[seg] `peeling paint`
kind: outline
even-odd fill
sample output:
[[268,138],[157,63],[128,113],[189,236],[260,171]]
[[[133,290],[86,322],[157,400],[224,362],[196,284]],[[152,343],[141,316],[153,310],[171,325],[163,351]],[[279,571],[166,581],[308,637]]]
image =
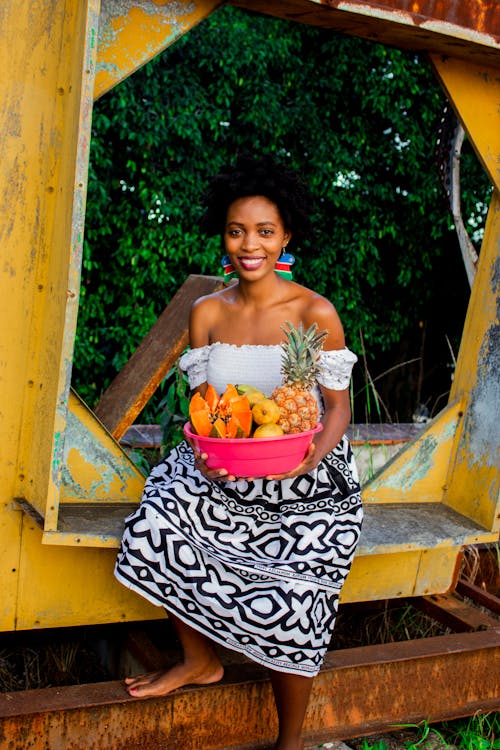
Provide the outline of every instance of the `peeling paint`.
[[[441,472],[443,474],[446,468],[444,464],[448,457],[448,452],[441,450],[448,445],[450,450],[457,427],[457,421],[460,417],[459,404],[454,404],[430,424],[425,433],[415,439],[402,451],[386,464],[367,486],[366,495],[373,501],[377,494],[381,493],[385,496],[389,493],[395,493],[401,501],[414,490],[419,499],[423,499],[423,487],[417,488],[418,483],[427,482],[431,473],[436,471],[437,466],[443,464]],[[434,491],[434,501],[439,496],[440,486],[435,486]]]
[[[144,480],[140,472],[124,453],[113,454],[73,412],[69,409],[67,421],[62,474],[63,493],[66,499],[91,500],[133,500],[140,494]],[[103,436],[108,437],[102,427]]]
[[489,357],[497,359],[493,366],[495,374],[485,382],[479,381],[471,399],[467,428],[470,440],[469,447],[469,459],[475,459],[474,464],[480,456],[481,462],[493,467],[500,467],[499,426],[498,414],[493,406],[500,404],[500,326],[496,325],[497,350],[495,354],[491,353]]
[[212,12],[220,3],[216,0],[198,0],[198,2],[169,2],[162,4],[156,4],[150,0],[140,3],[135,0],[123,0],[112,2],[104,2],[101,10],[98,47],[99,51],[96,72],[95,97],[100,96],[150,60]]

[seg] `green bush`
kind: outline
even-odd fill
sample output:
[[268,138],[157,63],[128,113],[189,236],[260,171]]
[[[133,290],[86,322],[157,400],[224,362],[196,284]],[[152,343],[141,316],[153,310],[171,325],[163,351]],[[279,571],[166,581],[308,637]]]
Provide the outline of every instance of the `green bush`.
[[[440,318],[431,301],[439,296],[441,312],[449,295],[451,312],[438,324],[446,367],[448,363],[447,333],[455,349],[459,341],[468,289],[434,161],[435,140],[445,99],[426,61],[419,56],[324,30],[222,7],[163,53],[98,101],[94,108],[80,311],[74,362],[74,385],[91,406],[134,350],[188,273],[219,274],[220,239],[203,237],[198,228],[203,192],[210,177],[239,152],[271,152],[302,172],[314,195],[313,233],[297,254],[295,278],[333,300],[342,318],[349,346],[360,354],[362,334],[370,368],[375,360],[377,372],[420,354],[422,321]],[[475,210],[489,190],[471,152],[466,153],[468,182],[464,201]],[[415,365],[397,374],[414,392]],[[444,289],[444,274],[458,279]]]

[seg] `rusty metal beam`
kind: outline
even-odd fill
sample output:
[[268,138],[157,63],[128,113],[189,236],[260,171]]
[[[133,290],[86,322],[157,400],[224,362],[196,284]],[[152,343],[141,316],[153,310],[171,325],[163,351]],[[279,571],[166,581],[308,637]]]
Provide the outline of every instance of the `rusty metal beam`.
[[[30,750],[65,750],[70,747],[74,750],[132,750],[139,747],[145,750],[167,747],[171,750],[214,750],[218,748],[266,748],[274,738],[276,729],[272,694],[265,670],[250,664],[229,666],[223,682],[213,686],[182,689],[165,698],[142,701],[128,697],[119,681],[0,695],[0,744],[4,750],[25,750],[29,742]],[[328,739],[356,737],[390,729],[401,723],[445,720],[500,708],[500,674],[497,667],[500,654],[500,629],[331,652],[314,683],[312,697],[305,724],[305,740],[319,742]]]
[[215,291],[222,283],[220,277],[190,275],[179,289],[130,359],[112,382],[101,398],[95,409],[95,414],[117,440],[121,438],[144,407],[169,370],[188,344],[188,330],[189,314],[192,304],[198,297]]
[[472,63],[499,66],[500,40],[499,16],[494,0],[482,0],[472,3],[452,1],[437,3],[433,0],[302,0],[281,0],[277,3],[266,0],[229,0],[231,5],[293,21],[321,27],[395,47],[420,52],[430,52],[446,56],[465,59]]
[[500,599],[482,588],[463,579],[460,579],[457,584],[456,589],[457,593],[472,600],[478,605],[488,609],[495,614],[500,615]]
[[412,603],[421,610],[437,621],[456,632],[466,632],[483,629],[499,627],[499,621],[481,610],[465,602],[453,593],[447,594],[438,594],[412,599]]

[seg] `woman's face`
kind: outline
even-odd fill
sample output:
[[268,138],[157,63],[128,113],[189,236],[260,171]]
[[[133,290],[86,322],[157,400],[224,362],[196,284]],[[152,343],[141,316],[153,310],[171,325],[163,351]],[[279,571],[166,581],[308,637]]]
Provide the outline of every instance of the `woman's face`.
[[291,233],[285,229],[282,218],[276,204],[265,197],[256,195],[237,199],[228,207],[224,237],[225,249],[237,274],[243,279],[250,280],[256,280],[274,271],[275,264],[280,256],[282,248],[286,246],[291,237]]

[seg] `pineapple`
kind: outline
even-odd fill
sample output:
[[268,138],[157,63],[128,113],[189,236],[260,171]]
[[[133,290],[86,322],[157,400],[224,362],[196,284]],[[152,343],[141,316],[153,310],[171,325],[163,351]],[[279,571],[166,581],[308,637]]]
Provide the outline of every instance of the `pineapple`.
[[324,340],[329,335],[327,331],[317,332],[317,327],[315,323],[305,332],[301,322],[297,328],[287,321],[283,330],[287,335],[287,341],[282,344],[282,363],[281,370],[283,377],[283,385],[275,389],[271,397],[280,407],[281,416],[277,423],[281,426],[285,434],[302,432],[313,428],[317,425],[319,413],[317,402],[311,390],[315,382],[318,370],[317,362]]

